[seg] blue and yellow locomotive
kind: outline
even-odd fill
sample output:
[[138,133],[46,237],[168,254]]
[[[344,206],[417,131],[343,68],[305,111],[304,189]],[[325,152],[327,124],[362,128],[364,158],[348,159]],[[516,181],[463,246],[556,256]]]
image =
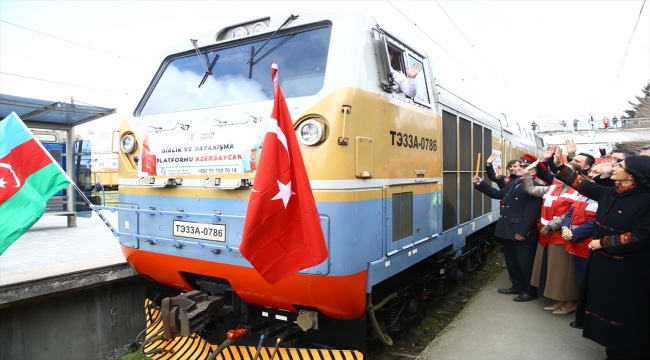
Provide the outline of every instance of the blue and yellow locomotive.
[[[201,317],[201,325],[217,318],[222,325],[228,321],[252,327],[265,322],[267,329],[282,321],[284,332],[299,326],[301,338],[335,347],[362,348],[370,324],[387,344],[390,338],[381,334],[399,331],[411,320],[424,316],[424,299],[431,295],[444,293],[455,278],[482,265],[490,236],[490,228],[498,218],[498,203],[473,190],[472,180],[479,154],[499,153],[504,161],[529,153],[540,154],[542,139],[509,123],[503,114],[492,116],[446,91],[441,95],[428,54],[364,14],[348,11],[317,10],[290,14],[280,14],[218,29],[181,44],[164,54],[131,118],[120,127],[119,180],[119,240],[128,263],[145,278],[168,289],[222,297],[217,311]],[[279,64],[280,83],[287,100],[317,206],[329,253],[327,260],[270,286],[238,251],[249,197],[263,144],[259,144],[274,101],[268,65],[271,61]],[[423,67],[414,79],[418,92],[410,97],[395,89],[395,73],[417,64]],[[178,230],[185,225],[197,229],[192,236]],[[183,333],[167,329],[170,335]]]

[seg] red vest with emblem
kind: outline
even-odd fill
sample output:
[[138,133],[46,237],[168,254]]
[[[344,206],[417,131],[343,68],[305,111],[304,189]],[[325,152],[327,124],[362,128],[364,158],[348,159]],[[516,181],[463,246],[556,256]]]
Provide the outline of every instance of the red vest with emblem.
[[[577,227],[591,220],[595,219],[595,217],[598,206],[598,202],[587,202],[585,197],[581,196],[579,200],[574,202],[572,215],[570,225],[572,230]],[[565,249],[567,253],[583,258],[587,258],[589,252],[588,245],[594,238],[590,237],[578,243],[571,241],[565,241]]]
[[[540,220],[540,229],[555,218],[560,217],[566,214],[575,200],[577,199],[578,193],[573,189],[568,186],[564,193],[560,195],[562,188],[564,184],[555,179],[546,192],[543,197],[544,201],[542,205]],[[539,243],[545,247],[549,243],[556,245],[564,245],[566,241],[562,238],[561,231],[553,231],[553,233],[549,236],[540,232]]]

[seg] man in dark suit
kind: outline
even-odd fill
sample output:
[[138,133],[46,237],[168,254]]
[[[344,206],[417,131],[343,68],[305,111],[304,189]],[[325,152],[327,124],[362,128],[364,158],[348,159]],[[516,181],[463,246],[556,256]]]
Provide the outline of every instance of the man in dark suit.
[[537,224],[540,215],[542,199],[530,196],[520,187],[520,180],[529,164],[516,162],[510,166],[511,180],[501,191],[485,183],[480,177],[475,176],[473,180],[476,189],[492,198],[502,200],[502,206],[500,212],[500,217],[496,224],[495,236],[501,239],[505,259],[512,284],[511,288],[497,290],[502,294],[519,294],[513,300],[519,302],[526,302],[537,298],[537,288],[530,284],[532,271],[539,235]]

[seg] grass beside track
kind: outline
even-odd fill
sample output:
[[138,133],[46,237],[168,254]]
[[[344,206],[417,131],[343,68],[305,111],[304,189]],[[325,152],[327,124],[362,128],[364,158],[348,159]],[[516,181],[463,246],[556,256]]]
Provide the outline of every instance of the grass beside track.
[[136,351],[137,352],[131,352],[118,357],[117,358],[116,360],[148,360],[149,358],[142,354]]
[[461,283],[447,294],[432,300],[427,307],[427,317],[415,328],[410,329],[399,336],[392,336],[395,345],[389,347],[385,346],[378,341],[367,344],[366,359],[377,360],[397,360],[417,357],[470,302],[471,297],[487,286],[500,272],[505,261],[498,244],[489,253],[486,263],[481,271],[477,271],[464,275]]

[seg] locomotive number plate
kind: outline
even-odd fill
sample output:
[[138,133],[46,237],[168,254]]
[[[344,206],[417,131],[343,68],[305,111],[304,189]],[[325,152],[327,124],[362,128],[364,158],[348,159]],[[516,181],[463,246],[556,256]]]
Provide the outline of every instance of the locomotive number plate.
[[195,238],[214,241],[225,242],[226,226],[225,224],[216,224],[200,223],[181,221],[173,220],[173,236],[185,237],[190,238]]

